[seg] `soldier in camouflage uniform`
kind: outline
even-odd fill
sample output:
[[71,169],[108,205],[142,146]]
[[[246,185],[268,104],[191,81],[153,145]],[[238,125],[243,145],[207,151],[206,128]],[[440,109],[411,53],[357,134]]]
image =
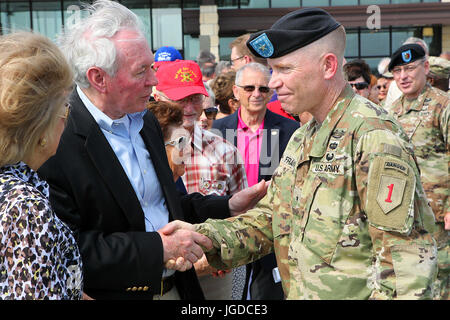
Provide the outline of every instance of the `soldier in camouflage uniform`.
[[224,220],[209,220],[195,227],[197,231],[208,236],[212,240],[214,248],[206,252],[209,263],[221,269],[248,263],[274,251],[276,255],[286,299],[432,299],[437,271],[436,258],[436,244],[430,232],[434,226],[434,217],[425,197],[412,149],[401,127],[382,108],[355,94],[344,79],[342,68],[345,40],[345,29],[322,9],[308,8],[292,12],[283,17],[269,29],[252,35],[247,44],[256,54],[267,58],[273,72],[269,86],[277,90],[278,97],[286,111],[297,114],[308,110],[315,118],[294,133],[273,176],[266,195],[254,208],[239,216]]
[[441,289],[435,298],[449,299],[450,253],[450,242],[449,231],[445,230],[444,223],[444,217],[450,218],[450,96],[445,92],[433,87],[427,83],[426,78],[429,68],[429,61],[425,61],[425,53],[419,45],[406,45],[401,47],[393,54],[389,68],[392,72],[399,88],[403,94],[400,98],[394,101],[390,110],[403,128],[414,147],[414,152],[419,166],[421,181],[435,216],[436,228],[434,235],[438,246],[438,265],[439,269],[438,278]]

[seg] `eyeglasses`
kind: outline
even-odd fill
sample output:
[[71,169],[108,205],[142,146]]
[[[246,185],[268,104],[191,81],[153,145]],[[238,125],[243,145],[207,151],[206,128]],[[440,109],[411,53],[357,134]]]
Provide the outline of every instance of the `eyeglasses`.
[[169,141],[165,143],[165,147],[166,146],[170,145],[175,147],[179,150],[184,150],[186,147],[190,142],[190,137],[185,136],[181,136],[173,140]]
[[218,107],[216,106],[208,108],[204,109],[203,110],[203,111],[208,120],[215,120],[216,116],[218,112]]
[[[242,85],[235,85],[237,86],[244,89],[244,91],[249,92],[253,92],[256,88],[256,86],[252,85],[240,86]],[[258,89],[260,93],[268,93],[270,92],[270,88],[266,86],[259,86]]]
[[234,64],[234,62],[245,57],[245,55],[242,56],[234,59],[230,59],[230,62],[233,66]]
[[359,82],[355,83],[349,83],[350,85],[358,90],[362,90],[368,88],[369,84],[366,82]]
[[422,64],[423,61],[421,61],[417,64],[409,64],[402,67],[401,66],[395,67],[392,70],[392,74],[398,76],[400,75],[402,70],[404,71],[404,73],[408,74],[414,71],[418,66]]

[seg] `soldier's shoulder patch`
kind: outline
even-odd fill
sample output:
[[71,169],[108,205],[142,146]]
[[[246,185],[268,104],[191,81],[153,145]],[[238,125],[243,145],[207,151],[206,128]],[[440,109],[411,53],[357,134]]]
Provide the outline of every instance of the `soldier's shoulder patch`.
[[408,232],[410,228],[409,218],[412,211],[414,200],[416,178],[414,171],[405,160],[389,155],[378,156],[373,159],[369,171],[369,176],[367,190],[366,210],[369,222],[374,226],[389,231]]

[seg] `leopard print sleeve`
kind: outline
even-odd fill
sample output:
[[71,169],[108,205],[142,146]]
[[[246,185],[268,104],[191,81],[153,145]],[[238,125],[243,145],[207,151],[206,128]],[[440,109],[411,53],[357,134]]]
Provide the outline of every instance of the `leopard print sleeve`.
[[[70,229],[56,216],[52,210],[46,194],[46,183],[41,181],[31,169],[27,167],[23,168],[11,167],[7,170],[3,167],[0,172],[0,299],[80,299],[82,294],[82,265],[78,248]],[[31,175],[34,179],[27,179]]]

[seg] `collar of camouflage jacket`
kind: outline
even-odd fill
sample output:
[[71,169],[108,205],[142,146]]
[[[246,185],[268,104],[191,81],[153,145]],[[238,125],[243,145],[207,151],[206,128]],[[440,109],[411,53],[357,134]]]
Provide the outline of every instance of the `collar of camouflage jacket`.
[[326,151],[330,137],[334,131],[335,127],[342,117],[345,111],[349,105],[353,98],[355,94],[352,89],[350,85],[347,84],[341,93],[325,119],[321,125],[319,130],[314,140],[314,143],[310,155],[311,157],[315,157],[322,158]]
[[431,89],[431,85],[427,83],[424,87],[420,94],[419,93],[418,97],[412,100],[409,100],[404,96],[401,97],[401,104],[397,107],[401,109],[399,111],[396,107],[395,112],[397,114],[405,114],[412,110],[417,111],[418,111],[422,110],[423,106],[425,100],[428,95],[429,89]]

